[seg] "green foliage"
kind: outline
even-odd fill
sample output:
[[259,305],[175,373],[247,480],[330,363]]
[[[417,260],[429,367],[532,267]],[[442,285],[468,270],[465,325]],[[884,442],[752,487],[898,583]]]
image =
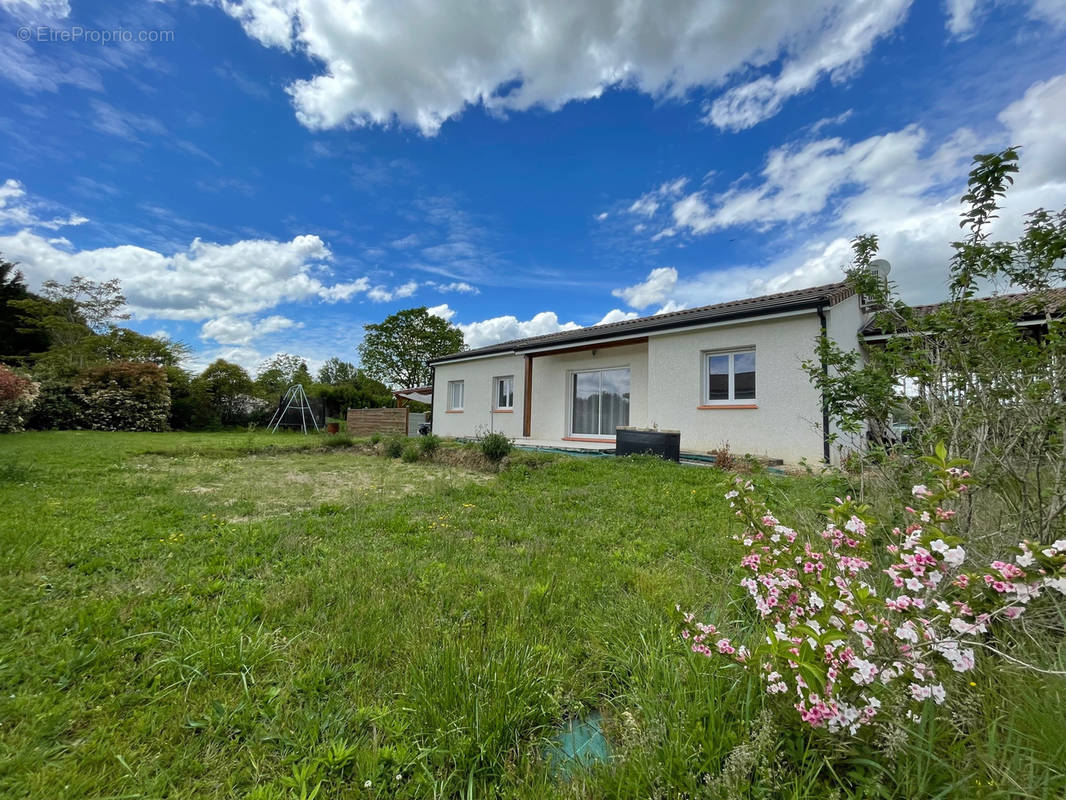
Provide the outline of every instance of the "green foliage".
[[312,382],[306,363],[300,356],[286,353],[280,353],[260,365],[255,381],[255,390],[259,395],[272,401],[283,395],[286,389],[296,383],[300,383],[306,390]]
[[335,385],[357,382],[358,372],[354,365],[349,362],[342,361],[338,358],[332,356],[321,367],[317,375],[317,381],[322,384]]
[[73,386],[67,383],[46,380],[41,382],[40,392],[28,421],[28,427],[37,430],[68,430],[80,427],[82,412],[82,408]]
[[351,447],[354,443],[353,437],[345,433],[341,433],[339,434],[327,436],[323,442],[324,446],[331,448],[342,448]]
[[425,306],[403,310],[389,316],[380,323],[364,325],[364,338],[358,349],[362,367],[370,377],[392,387],[410,388],[428,384],[432,375],[427,360],[465,349],[462,332],[455,326],[436,316],[429,314]]
[[392,435],[384,438],[384,454],[389,457],[395,459],[401,457],[406,445],[406,437],[402,437],[397,435]]
[[[1066,461],[1063,457],[1066,383],[1066,326],[1060,314],[1061,299],[1048,291],[1066,280],[1066,209],[1054,214],[1041,209],[1027,215],[1022,236],[1015,241],[993,241],[987,229],[1016,174],[1018,154],[1014,149],[975,156],[961,222],[969,236],[952,244],[949,301],[932,309],[909,307],[868,269],[877,251],[877,237],[863,236],[854,241],[855,258],[848,279],[877,309],[872,326],[887,335],[887,342],[867,346],[861,356],[822,337],[818,346],[819,359],[805,364],[808,374],[825,399],[841,445],[865,449],[858,437],[866,430],[872,446],[864,457],[884,472],[906,470],[911,457],[930,450],[939,440],[971,463],[993,506],[984,507],[985,513],[1021,523],[1020,538],[1044,539],[1063,527],[1066,510]],[[1022,298],[977,299],[976,295],[987,282],[1007,283],[1030,294]],[[907,425],[907,439],[901,443],[892,428],[893,422]],[[888,481],[904,485],[904,476],[893,474]]]
[[392,406],[393,396],[390,390],[381,383],[370,378],[361,370],[356,370],[350,380],[336,383],[316,383],[309,388],[309,396],[319,398],[325,402],[328,414],[344,415],[349,408],[374,408]]
[[218,359],[206,368],[195,380],[192,387],[193,392],[201,393],[207,406],[218,423],[222,425],[245,424],[252,412],[262,404],[256,404],[251,396],[254,388],[252,381],[245,370],[240,366],[222,359]]
[[7,361],[12,364],[25,363],[32,354],[45,351],[48,346],[48,337],[45,331],[37,329],[27,329],[20,317],[21,313],[15,302],[30,298],[23,275],[16,265],[0,256],[0,360]]
[[[682,468],[653,459],[574,459],[522,452],[521,460],[540,467],[488,475],[428,462],[409,464],[349,450],[323,452],[318,437],[236,433],[159,435],[81,431],[0,436],[0,562],[5,582],[0,597],[0,640],[1,796],[13,800],[60,797],[285,798],[319,789],[318,798],[642,798],[711,797],[736,785],[739,797],[1062,797],[1066,792],[1066,693],[1060,679],[984,662],[960,688],[951,719],[896,723],[910,735],[891,758],[864,749],[843,753],[830,764],[806,737],[786,729],[760,739],[761,692],[750,673],[693,656],[679,670],[673,604],[750,623],[733,593],[736,519],[722,496],[731,486],[718,470]],[[602,710],[614,758],[602,767],[561,780],[543,759],[546,741],[562,724]],[[837,477],[766,479],[790,526],[848,491]],[[1057,670],[1066,666],[1062,638],[1012,641],[1010,654]]]
[[482,454],[491,462],[499,462],[511,452],[513,445],[510,439],[500,432],[491,432],[483,435],[478,438],[478,446]]
[[417,444],[412,442],[405,445],[402,450],[401,457],[404,462],[411,463],[418,461],[421,455],[421,450]]
[[423,456],[430,458],[440,449],[441,443],[441,438],[434,434],[429,434],[418,438],[418,446]]
[[111,431],[166,431],[171,403],[166,371],[157,365],[143,362],[115,362],[85,370],[76,378],[74,394],[80,407],[80,428]]

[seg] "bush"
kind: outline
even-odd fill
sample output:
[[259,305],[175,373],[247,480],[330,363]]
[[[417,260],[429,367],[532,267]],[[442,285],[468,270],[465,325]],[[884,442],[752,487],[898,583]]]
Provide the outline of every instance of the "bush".
[[380,443],[383,439],[382,434],[378,432],[371,433],[371,435],[369,440],[372,445],[376,445]]
[[[846,737],[856,735],[862,727],[887,719],[917,719],[942,704],[958,681],[953,676],[974,669],[978,649],[1002,655],[1002,647],[986,644],[1049,588],[1066,596],[1066,538],[1048,544],[1024,540],[1000,560],[985,562],[973,557],[956,526],[957,509],[969,493],[972,477],[961,460],[949,460],[942,444],[934,456],[921,459],[930,468],[926,482],[914,486],[904,515],[908,525],[895,527],[873,517],[869,507],[846,497],[830,510],[824,530],[805,534],[781,524],[755,495],[753,483],[737,477],[736,488],[726,495],[747,530],[734,537],[748,549],[740,564],[751,572],[739,583],[747,590],[762,621],[750,638],[751,647],[734,642],[714,625],[696,622],[693,614],[685,614],[682,636],[695,654],[735,661],[760,679],[772,705],[794,725],[796,712],[804,724]],[[891,527],[884,558],[876,553],[871,532]],[[1025,663],[1007,655],[1010,662],[1023,667]],[[887,574],[890,584],[884,586],[880,574]]]
[[731,451],[728,441],[718,448],[710,451],[715,458],[715,466],[725,471],[732,471],[736,469],[737,463],[737,458]]
[[79,428],[82,416],[82,407],[74,392],[74,388],[67,384],[47,381],[41,383],[40,393],[29,417],[27,426],[35,430],[69,430]]
[[171,403],[166,371],[157,365],[143,362],[115,362],[83,371],[75,381],[74,395],[81,405],[81,427],[99,430],[162,431],[167,429]]
[[323,445],[330,448],[338,448],[349,447],[353,445],[354,441],[350,435],[346,434],[338,434],[336,435],[329,436],[324,440]]
[[418,446],[423,456],[427,457],[431,457],[440,449],[441,441],[440,437],[434,434],[430,434],[420,438],[418,442]]
[[404,437],[396,436],[392,436],[384,440],[384,451],[387,456],[391,458],[401,458],[405,446]]
[[410,463],[418,461],[420,457],[420,447],[413,443],[404,447],[401,454],[401,457],[404,462]]
[[39,392],[40,385],[20,375],[0,363],[0,432],[18,431],[23,429]]
[[511,452],[513,445],[511,441],[503,433],[496,432],[486,434],[479,439],[478,445],[483,455],[489,460],[493,462],[499,462]]

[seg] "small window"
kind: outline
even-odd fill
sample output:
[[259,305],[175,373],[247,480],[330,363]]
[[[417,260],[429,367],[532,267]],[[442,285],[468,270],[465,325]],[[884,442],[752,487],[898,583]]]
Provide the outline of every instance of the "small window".
[[727,403],[733,401],[752,401],[756,399],[756,381],[755,350],[751,348],[742,350],[704,353],[703,395],[702,399],[705,404]]
[[450,381],[448,384],[448,410],[459,411],[463,410],[464,404],[464,381]]
[[513,410],[514,404],[514,376],[494,377],[494,410]]

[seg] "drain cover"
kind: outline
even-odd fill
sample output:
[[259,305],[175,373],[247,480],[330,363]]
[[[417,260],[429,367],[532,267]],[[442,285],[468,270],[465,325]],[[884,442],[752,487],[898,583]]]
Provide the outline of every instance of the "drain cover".
[[610,754],[609,745],[602,732],[603,717],[598,711],[594,711],[585,717],[570,719],[558,728],[546,750],[546,757],[554,771],[565,775],[570,773],[575,769],[607,761]]

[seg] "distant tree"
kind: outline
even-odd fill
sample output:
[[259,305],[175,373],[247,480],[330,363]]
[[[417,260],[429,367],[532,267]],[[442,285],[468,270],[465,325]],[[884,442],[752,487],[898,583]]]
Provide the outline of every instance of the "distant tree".
[[299,356],[287,353],[279,353],[260,365],[255,382],[255,388],[260,397],[275,398],[284,393],[287,388],[298,381],[306,386],[313,382],[303,358]]
[[319,383],[333,385],[356,382],[357,370],[353,363],[342,361],[337,357],[332,357],[326,361],[320,369],[317,377]]
[[34,354],[38,372],[50,377],[69,377],[87,366],[109,360],[106,351],[95,337],[110,333],[116,329],[114,321],[128,319],[130,315],[121,311],[127,301],[117,279],[97,283],[80,276],[74,276],[69,283],[63,284],[53,281],[43,282],[40,296],[29,294],[25,298],[11,301],[9,305],[15,309],[20,318],[19,331],[25,334],[47,335],[49,345],[46,352]]
[[115,327],[100,337],[96,345],[99,349],[102,360],[115,361],[148,362],[164,367],[177,366],[189,356],[191,350],[183,342],[145,335],[124,327]]
[[126,298],[122,293],[118,278],[103,282],[96,282],[75,274],[68,283],[62,284],[53,280],[45,281],[42,285],[41,295],[46,299],[59,303],[69,300],[77,315],[77,321],[87,325],[93,332],[102,333],[114,326],[114,320],[125,320],[130,318],[130,314],[121,312],[126,304]]
[[22,274],[15,263],[6,260],[0,255],[0,358],[15,363],[25,362],[30,355],[46,350],[49,343],[47,332],[40,329],[27,330],[21,319],[21,311],[14,303],[31,297]]
[[254,385],[247,372],[240,366],[222,359],[218,359],[207,367],[194,382],[193,391],[203,391],[207,402],[216,414],[221,425],[239,424],[247,415],[248,396],[253,392]]
[[457,327],[436,316],[429,314],[425,306],[400,311],[388,317],[380,323],[364,325],[365,336],[358,348],[362,367],[369,376],[390,386],[403,388],[424,385],[429,382],[431,373],[426,363],[430,359],[465,349],[463,334]]
[[394,400],[391,390],[382,383],[369,377],[361,370],[356,370],[351,380],[337,383],[316,383],[308,390],[311,395],[322,399],[326,405],[327,413],[332,416],[342,416],[348,408],[376,408],[390,406]]
[[313,384],[314,381],[305,362],[301,362],[301,363],[295,372],[292,377],[292,383],[302,385],[305,389]]

